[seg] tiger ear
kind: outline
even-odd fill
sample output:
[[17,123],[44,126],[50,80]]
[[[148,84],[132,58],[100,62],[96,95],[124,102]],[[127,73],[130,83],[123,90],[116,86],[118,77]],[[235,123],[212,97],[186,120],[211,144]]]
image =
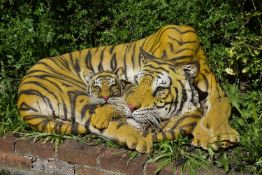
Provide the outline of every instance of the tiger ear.
[[83,79],[86,83],[87,82],[95,75],[95,73],[89,70],[85,70],[83,73]]
[[175,69],[179,68],[177,69],[182,69],[185,73],[190,79],[194,79],[198,74],[199,70],[199,63],[196,61],[190,61],[192,62],[185,63],[181,65],[180,65]]
[[124,79],[124,68],[122,67],[117,68],[113,73],[116,74],[119,79]]
[[118,77],[120,80],[121,85],[124,90],[127,86],[128,85],[132,83],[124,79],[125,78],[124,73],[124,68],[123,67],[119,67],[119,68],[114,71],[114,72]]
[[124,79],[122,79],[120,81],[121,83],[122,89],[125,89],[129,87],[127,86],[132,84],[132,83]]
[[146,51],[141,47],[140,48],[140,61],[144,64],[150,60],[155,59],[157,58],[152,54],[151,53]]

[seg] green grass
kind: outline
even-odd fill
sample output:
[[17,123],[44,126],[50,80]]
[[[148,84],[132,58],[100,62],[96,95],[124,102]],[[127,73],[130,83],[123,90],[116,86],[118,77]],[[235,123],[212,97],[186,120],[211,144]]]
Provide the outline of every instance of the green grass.
[[[154,32],[161,26],[168,24],[184,24],[193,26],[198,32],[204,49],[207,55],[209,65],[231,100],[232,107],[232,115],[230,123],[240,134],[240,143],[235,147],[228,149],[223,149],[213,152],[212,150],[206,151],[190,146],[191,138],[187,137],[170,142],[165,142],[154,145],[154,151],[149,157],[148,162],[159,161],[159,171],[168,164],[172,164],[175,172],[177,168],[187,169],[192,175],[196,168],[212,165],[223,168],[225,172],[234,171],[250,174],[262,174],[262,100],[262,46],[261,1],[257,0],[219,0],[215,1],[211,0],[202,1],[198,0],[187,1],[183,0],[174,1],[164,0],[131,0],[120,2],[115,0],[109,1],[104,0],[98,1],[65,0],[61,1],[46,0],[42,1],[37,0],[31,1],[19,0],[0,0],[0,127],[0,135],[14,133],[31,137],[41,141],[51,140],[57,145],[61,143],[66,139],[78,139],[84,142],[96,139],[98,144],[103,143],[109,146],[118,146],[112,142],[106,142],[92,135],[81,137],[51,135],[33,132],[19,118],[16,108],[16,95],[19,82],[29,68],[39,59],[89,47],[122,43],[137,40]],[[137,153],[133,152],[130,157],[136,157]]]

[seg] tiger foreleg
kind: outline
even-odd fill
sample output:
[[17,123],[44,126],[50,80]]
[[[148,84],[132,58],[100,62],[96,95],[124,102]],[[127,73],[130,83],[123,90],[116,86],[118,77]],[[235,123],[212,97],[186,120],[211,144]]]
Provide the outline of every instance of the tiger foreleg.
[[122,145],[126,145],[129,149],[134,149],[139,152],[142,153],[147,153],[151,152],[153,145],[152,138],[151,136],[145,137],[136,129],[125,123],[125,121],[117,120],[115,121],[111,121],[108,123],[108,127],[102,130],[100,130],[91,126],[90,127],[91,132],[106,138],[109,139],[113,140]]
[[174,116],[173,118],[169,119],[165,126],[163,127],[162,131],[155,133],[152,134],[153,142],[159,142],[165,140],[174,140],[178,138],[179,136],[183,136],[191,134],[193,130],[197,124],[200,119],[201,119],[202,115],[200,112],[196,111],[192,111],[184,114],[180,116]]
[[216,149],[221,146],[222,147],[227,147],[235,143],[239,143],[239,135],[235,129],[231,128],[228,122],[230,115],[231,111],[231,107],[229,103],[229,99],[225,95],[223,91],[216,80],[214,74],[210,70],[206,62],[206,58],[202,49],[199,48],[197,55],[200,67],[199,72],[196,78],[194,83],[197,88],[208,95],[203,99],[199,99],[203,101],[201,101],[202,107],[204,113],[202,118],[197,124],[192,134],[193,134],[194,138],[192,143],[197,146],[200,146],[206,149],[210,146]]
[[209,109],[206,114],[198,123],[193,132],[194,140],[193,138],[192,144],[196,146],[200,146],[206,149],[210,146],[214,149],[218,149],[219,147],[223,147],[225,148],[239,142],[239,136],[238,132],[229,125],[228,121],[231,111],[231,107],[229,103],[229,99],[226,97],[221,97],[223,98],[219,98],[208,107]]
[[98,129],[104,129],[108,127],[110,121],[119,117],[120,117],[120,113],[119,115],[115,107],[111,105],[107,104],[106,105],[98,106],[95,111],[93,115],[91,117],[91,122],[92,126]]

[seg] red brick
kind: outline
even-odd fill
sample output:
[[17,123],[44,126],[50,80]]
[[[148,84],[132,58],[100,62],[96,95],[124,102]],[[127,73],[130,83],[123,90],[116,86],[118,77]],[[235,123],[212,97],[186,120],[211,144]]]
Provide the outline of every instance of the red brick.
[[144,165],[147,159],[147,156],[145,155],[141,156],[139,156],[139,157],[133,160],[129,160],[128,165],[128,172],[127,174],[131,175],[135,175],[142,174],[144,167]]
[[17,140],[15,146],[15,150],[17,154],[26,155],[34,156],[46,159],[47,158],[54,158],[55,155],[54,148],[53,144],[49,143],[44,143],[38,142],[34,143],[33,140],[29,139],[30,140]]
[[[155,174],[155,172],[157,169],[160,162],[153,162],[155,163],[146,164],[145,167],[145,174],[147,175],[151,175]],[[172,167],[173,166],[169,165],[165,167],[160,171],[159,175],[173,175],[174,173],[172,169]],[[180,174],[179,172],[178,170],[178,174]]]
[[[224,174],[233,175],[245,175],[241,173],[239,173],[232,171],[226,173],[223,169],[215,167],[216,166],[209,166],[211,167],[207,167],[207,169],[200,168],[197,173],[199,175],[226,175]],[[185,174],[188,175],[189,175],[189,173]]]
[[58,147],[57,156],[58,159],[71,163],[75,163],[83,165],[97,166],[97,158],[101,152],[104,148],[103,146],[92,146],[72,140],[68,140]]
[[145,156],[141,156],[133,160],[131,160],[129,153],[131,152],[121,149],[109,148],[103,152],[100,157],[100,160],[99,158],[101,168],[104,169],[112,171],[116,171],[132,175],[134,174],[135,175],[143,174],[143,166],[146,160],[146,154]]
[[107,172],[109,171],[102,170],[96,167],[85,166],[81,166],[80,164],[80,166],[76,166],[75,171],[76,175],[108,175],[117,174],[113,172]]
[[24,168],[31,168],[32,166],[32,158],[28,157],[24,157],[19,155],[17,155],[14,153],[6,153],[0,152],[0,164],[2,164],[10,166],[16,166]]
[[4,136],[0,138],[0,151],[2,152],[11,153],[9,152],[14,152],[14,150],[15,138],[12,136]]

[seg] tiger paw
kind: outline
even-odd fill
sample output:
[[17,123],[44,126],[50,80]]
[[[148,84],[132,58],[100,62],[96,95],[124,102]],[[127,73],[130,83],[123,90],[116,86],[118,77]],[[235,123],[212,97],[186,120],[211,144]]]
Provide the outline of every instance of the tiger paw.
[[98,129],[103,129],[107,128],[110,120],[110,117],[108,116],[103,116],[99,115],[101,116],[92,116],[91,121],[92,126]]
[[114,110],[113,106],[109,105],[106,105],[98,107],[97,108],[91,118],[91,125],[96,128],[99,129],[104,129],[108,127],[110,121],[114,115],[116,115],[115,111]]
[[126,140],[127,147],[130,149],[134,149],[140,153],[148,153],[152,151],[153,145],[152,138],[150,137],[143,137],[143,136],[139,134],[137,135],[128,136],[128,138]]
[[[134,128],[129,126],[130,125],[124,125],[118,129],[117,135],[117,139],[120,144],[124,144],[125,145],[130,149],[134,149],[139,152],[142,153],[147,153],[151,152],[153,145],[153,139],[152,135],[143,136],[139,131]],[[119,127],[119,123],[118,126],[116,127]],[[109,128],[111,126],[110,124]]]
[[229,124],[225,123],[222,124],[218,127],[214,127],[203,124],[205,122],[202,122],[202,124],[199,123],[194,130],[192,134],[193,134],[194,138],[193,139],[192,144],[196,146],[200,146],[204,149],[206,149],[209,147],[210,147],[215,150],[216,150],[221,147],[224,148],[228,148],[226,147],[232,146],[238,143],[240,139],[239,140],[239,135],[237,131],[235,129],[231,128]]

